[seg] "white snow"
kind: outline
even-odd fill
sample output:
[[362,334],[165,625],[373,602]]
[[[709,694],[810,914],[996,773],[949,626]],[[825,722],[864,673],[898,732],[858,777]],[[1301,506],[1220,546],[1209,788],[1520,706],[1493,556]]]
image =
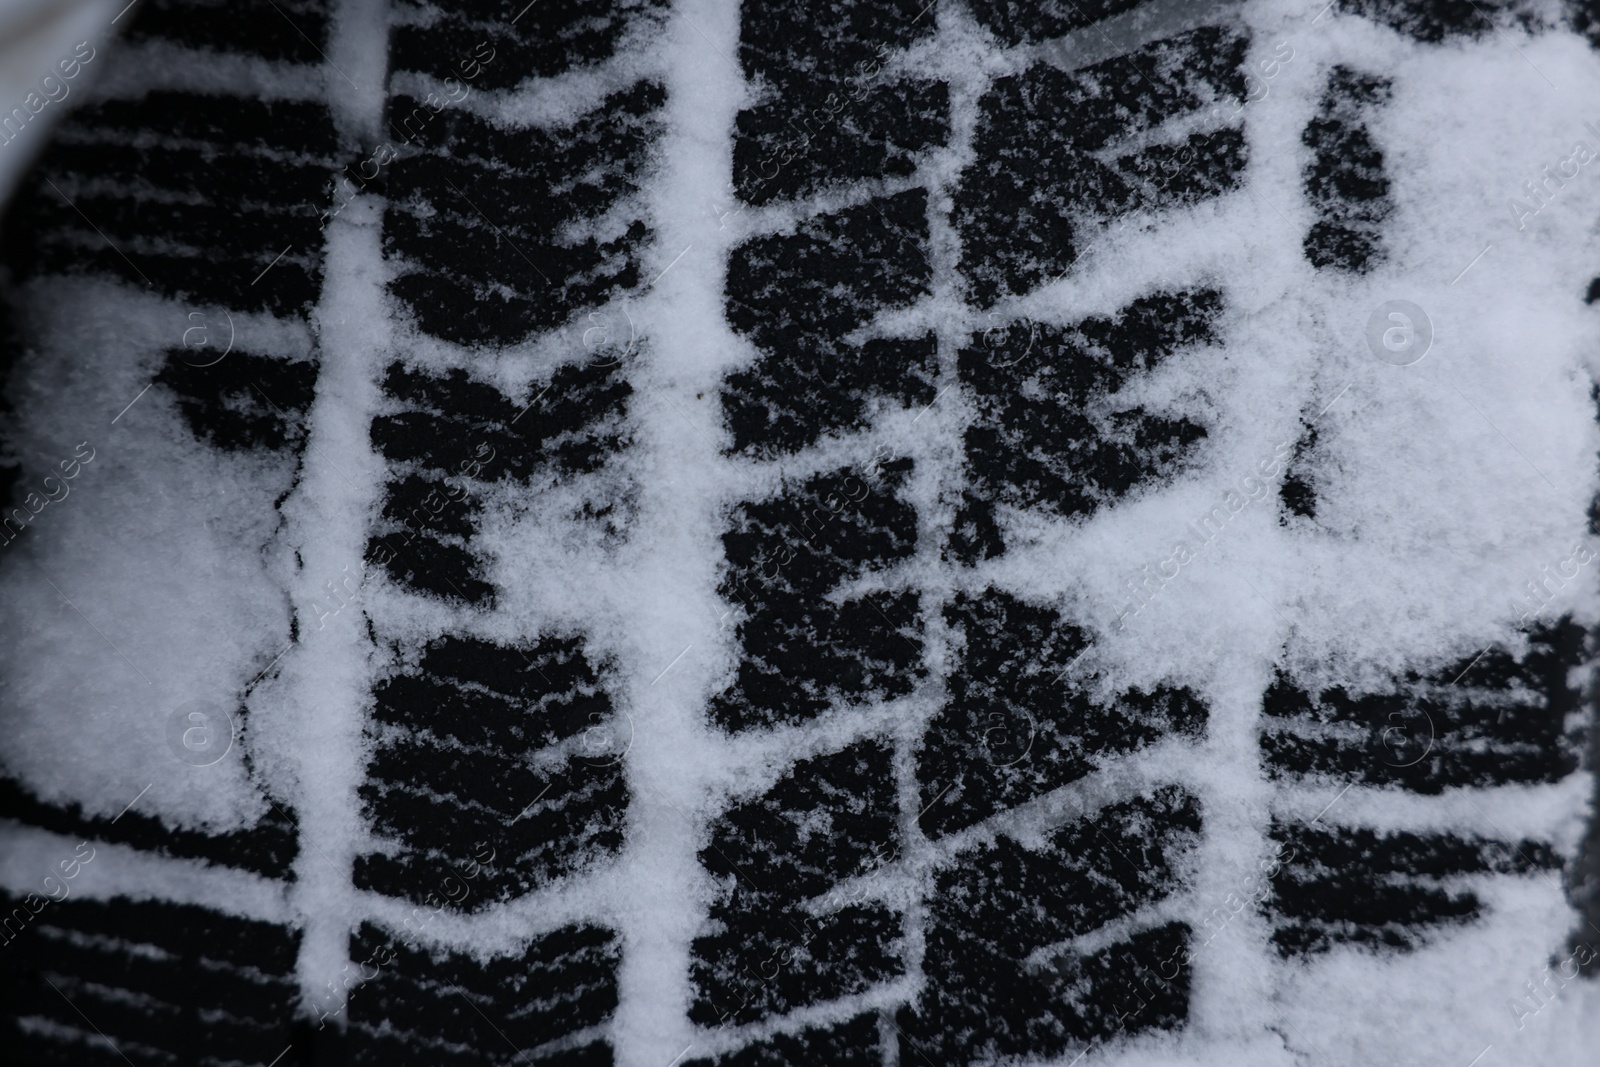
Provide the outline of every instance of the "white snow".
[[[239,828],[262,816],[271,795],[302,812],[300,856],[287,894],[254,877],[102,846],[73,892],[168,895],[304,925],[301,982],[319,1007],[347,964],[347,930],[365,917],[399,928],[411,907],[352,889],[350,865],[371,843],[355,794],[366,756],[365,704],[392,642],[412,648],[449,629],[510,641],[580,624],[620,673],[630,796],[626,846],[619,859],[476,916],[438,915],[420,937],[487,955],[579,918],[612,923],[622,935],[621,1003],[610,1032],[622,1067],[658,1067],[687,1045],[697,1056],[734,1040],[690,1025],[689,952],[712,892],[695,856],[718,809],[775,781],[794,760],[864,736],[894,737],[902,810],[920,808],[909,749],[935,709],[950,656],[938,608],[958,587],[992,584],[1054,604],[1095,634],[1081,677],[1117,686],[1190,685],[1212,708],[1205,742],[1160,744],[974,831],[1035,831],[1156,782],[1182,781],[1203,797],[1206,829],[1191,890],[1162,907],[1197,924],[1227,897],[1258,885],[1270,818],[1329,820],[1383,829],[1466,828],[1491,836],[1552,835],[1574,848],[1594,788],[1586,773],[1551,786],[1425,796],[1268,783],[1258,765],[1259,700],[1277,660],[1373,689],[1409,669],[1429,673],[1517,635],[1528,584],[1600,542],[1586,531],[1600,440],[1589,390],[1600,367],[1600,317],[1579,299],[1600,269],[1600,165],[1583,164],[1528,215],[1509,205],[1600,134],[1600,59],[1573,34],[1506,31],[1433,46],[1299,0],[1246,3],[1253,65],[1281,61],[1243,115],[1250,151],[1247,188],[1189,210],[1141,216],[1102,235],[1067,276],[998,310],[1066,324],[1162,288],[1217,284],[1227,297],[1218,344],[1174,360],[1127,395],[1203,417],[1211,431],[1185,474],[1075,524],[1008,518],[1012,549],[969,575],[955,575],[936,555],[970,403],[959,388],[797,457],[765,464],[726,458],[717,400],[719,378],[755,355],[722,317],[726,255],[743,240],[861,200],[860,189],[729,214],[733,115],[750,97],[738,69],[738,11],[714,0],[679,0],[665,25],[595,70],[469,97],[465,107],[509,126],[559,126],[647,68],[666,81],[668,130],[644,195],[654,235],[647,292],[493,357],[420,336],[386,297],[377,205],[358,199],[327,230],[327,282],[313,324],[321,365],[303,472],[279,519],[270,502],[292,486],[293,468],[197,448],[159,389],[140,393],[192,310],[108,283],[52,280],[20,294],[38,351],[15,384],[17,434],[32,472],[92,445],[95,458],[0,559],[0,595],[13,609],[0,654],[11,728],[0,761],[43,795],[112,816],[143,788],[138,809],[186,827]],[[1565,983],[1540,1007],[1528,998],[1576,920],[1553,876],[1473,879],[1487,918],[1400,958],[1342,948],[1310,963],[1284,963],[1268,943],[1267,921],[1247,908],[1196,955],[1192,1022],[1182,1033],[1094,1051],[1085,1063],[1278,1065],[1302,1061],[1551,1065],[1587,1062],[1600,1035],[1600,990]],[[417,600],[370,576],[347,608],[318,623],[328,581],[358,572],[384,469],[366,437],[384,367],[395,358],[437,371],[462,365],[514,395],[530,395],[599,326],[632,338],[634,445],[616,479],[635,499],[630,545],[608,550],[567,521],[578,488],[488,499],[482,541],[504,595],[493,618]],[[931,681],[908,698],[753,737],[721,738],[705,724],[704,701],[737,664],[716,586],[724,509],[810,471],[869,459],[883,447],[918,461],[908,493],[921,522],[919,554],[897,573],[922,591]],[[1337,63],[1391,76],[1394,98],[1368,116],[1397,207],[1382,232],[1389,259],[1365,277],[1341,278],[1305,262],[1304,129]],[[934,295],[868,328],[902,337],[937,330],[944,386],[954,385],[954,350],[995,320],[961,301],[948,194],[971,154],[978,99],[994,78],[1020,68],[953,3],[942,2],[937,40],[893,61],[951,81],[954,134],[907,183],[930,186]],[[383,5],[346,0],[336,17],[332,64],[321,85],[269,69],[240,75],[274,96],[328,96],[343,130],[381,137]],[[262,671],[229,756],[201,769],[177,761],[165,742],[165,717],[189,700],[231,710]],[[1391,299],[1422,307],[1433,334],[1428,354],[1407,367],[1383,361],[1367,345],[1369,319]],[[1280,461],[1308,424],[1315,428],[1316,520],[1279,524]],[[906,854],[870,892],[914,903],[961,840],[933,845],[906,819]],[[74,842],[10,826],[0,882],[23,892]],[[843,1016],[918,988],[921,922],[913,905],[906,980],[792,1017],[783,1027]],[[301,352],[312,340],[266,317],[234,316],[253,352]],[[1600,622],[1591,567],[1564,584],[1546,615]],[[1127,584],[1172,555],[1184,539],[1194,556],[1134,613]],[[1203,546],[1189,530],[1231,491],[1249,501]],[[168,63],[140,85],[210,84]]]

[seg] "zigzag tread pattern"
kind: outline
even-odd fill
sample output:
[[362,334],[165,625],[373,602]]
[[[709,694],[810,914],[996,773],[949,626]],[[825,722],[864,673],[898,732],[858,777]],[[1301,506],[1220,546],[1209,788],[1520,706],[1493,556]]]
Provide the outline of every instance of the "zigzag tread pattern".
[[[996,565],[1018,551],[1017,517],[1078,525],[1185,475],[1215,430],[1198,404],[1160,410],[1130,398],[1141,382],[1225,344],[1231,294],[1213,278],[1152,284],[1111,311],[1049,322],[1001,310],[1002,344],[971,323],[1072,273],[1107,228],[1135,216],[1157,225],[1240,190],[1252,151],[1242,124],[1214,117],[1242,97],[1250,37],[1227,13],[1071,71],[1043,59],[1038,46],[1137,10],[1137,0],[965,4],[995,53],[1032,58],[982,85],[970,136],[952,119],[954,85],[891,61],[941,44],[949,25],[915,0],[831,3],[812,13],[772,0],[743,3],[737,64],[752,89],[733,126],[731,187],[752,212],[799,213],[794,224],[761,223],[728,257],[725,323],[752,354],[716,390],[728,461],[775,474],[722,509],[717,593],[730,609],[734,668],[705,702],[705,724],[731,745],[791,736],[810,749],[698,812],[710,902],[689,944],[687,1020],[714,1051],[693,1065],[989,1063],[1061,1058],[1141,1034],[1178,1035],[1191,1023],[1194,880],[1212,829],[1207,797],[1178,782],[1142,780],[1062,815],[1083,782],[1164,747],[1196,752],[1211,723],[1205,695],[1179,682],[1140,689],[1073,671],[1092,640],[1080,604],[1008,585]],[[395,4],[384,122],[399,148],[380,179],[339,188],[350,153],[326,104],[159,90],[136,100],[99,100],[72,115],[5,233],[7,259],[22,279],[83,274],[303,325],[323,290],[322,230],[343,196],[381,197],[385,299],[427,339],[385,363],[367,430],[384,469],[364,547],[395,602],[443,622],[429,636],[374,607],[366,628],[381,668],[367,700],[354,890],[386,915],[424,907],[476,931],[526,923],[526,899],[606,875],[626,852],[631,793],[626,754],[590,738],[616,737],[628,666],[584,628],[537,621],[509,640],[500,625],[517,576],[489,546],[511,500],[588,494],[564,522],[606,553],[629,539],[627,483],[642,406],[634,361],[560,361],[516,392],[496,372],[507,352],[546,341],[581,313],[641,293],[655,235],[642,195],[656,174],[668,89],[653,73],[607,89],[567,122],[526,126],[428,93],[450,76],[509,98],[548,78],[607,76],[662,23],[663,4]],[[38,1063],[252,1063],[282,1046],[292,1062],[610,1065],[629,945],[606,912],[467,949],[363,913],[352,930],[341,1025],[313,1032],[296,1009],[301,928],[163,900],[6,897],[4,930],[21,963],[7,983],[7,1039]],[[1524,651],[1500,648],[1375,693],[1350,686],[1339,669],[1279,669],[1262,698],[1259,758],[1274,790],[1333,783],[1415,796],[1561,782],[1578,769],[1585,725],[1571,672],[1593,653],[1579,627],[1566,620],[1534,629]],[[1265,832],[1284,858],[1260,907],[1277,955],[1310,964],[1335,952],[1414,953],[1483,921],[1489,879],[1551,877],[1570,861],[1546,839],[1298,822],[1280,813]],[[1301,138],[1303,191],[1314,218],[1301,249],[1314,270],[1356,276],[1382,265],[1391,188],[1370,124],[1391,88],[1384,75],[1338,67]],[[291,357],[242,349],[213,374],[173,347],[153,379],[189,437],[212,453],[297,468],[326,355],[310,344]],[[291,883],[300,842],[297,816],[281,810],[232,835],[176,831],[135,812],[112,822],[0,778],[0,813],[24,825]],[[153,0],[131,36],[140,45],[307,67],[333,31],[328,5]],[[1432,43],[1528,21],[1511,6],[1340,0],[1340,9]],[[1279,494],[1290,536],[1316,518],[1318,436],[1308,430]],[[950,449],[870,447],[879,426],[920,412],[949,433]],[[935,292],[959,295],[961,326],[925,314]],[[83,1006],[119,1054],[96,1041],[71,1006]]]

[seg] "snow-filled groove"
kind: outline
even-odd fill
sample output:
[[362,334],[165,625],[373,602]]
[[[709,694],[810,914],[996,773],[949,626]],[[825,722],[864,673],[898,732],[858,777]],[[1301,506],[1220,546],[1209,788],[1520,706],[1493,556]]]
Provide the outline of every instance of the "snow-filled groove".
[[[87,436],[73,493],[4,538],[0,586],[43,620],[0,650],[17,741],[0,752],[7,1034],[26,1062],[681,1065],[1440,1062],[1570,1063],[1593,1043],[1590,971],[1579,846],[1591,808],[1595,419],[1591,174],[1549,178],[1600,95],[1600,62],[1552,5],[1459,6],[1407,0],[1153,2],[577,0],[258,0],[153,0],[6,220],[9,448],[21,496]],[[40,871],[63,874],[68,898],[40,898]]]
[[664,56],[668,135],[660,145],[662,168],[647,195],[658,224],[648,276],[654,280],[635,314],[646,341],[637,390],[641,399],[638,455],[653,457],[639,464],[639,520],[661,535],[639,540],[628,559],[634,566],[618,587],[616,605],[631,616],[630,641],[637,664],[629,694],[635,717],[625,764],[631,792],[630,833],[617,911],[624,939],[615,1040],[617,1063],[637,1067],[692,1057],[704,1040],[690,1021],[689,944],[702,918],[705,875],[695,860],[706,796],[715,787],[720,748],[703,721],[703,692],[727,641],[713,591],[719,555],[712,531],[718,502],[735,478],[718,455],[713,399],[719,364],[728,360],[732,340],[721,314],[721,276],[727,240],[706,193],[725,186],[732,153],[728,131],[741,82],[728,57],[736,54],[737,11],[705,0],[679,0],[666,14]]
[[[296,567],[288,595],[295,608],[294,633],[303,637],[277,665],[279,729],[289,738],[301,845],[289,895],[303,918],[297,971],[304,1001],[321,1024],[342,1013],[351,958],[347,943],[353,907],[351,869],[361,836],[354,793],[360,776],[359,743],[371,680],[367,623],[359,612],[342,610],[343,598],[359,593],[364,575],[364,517],[374,505],[377,476],[366,426],[378,401],[376,372],[387,339],[362,325],[381,320],[379,258],[381,213],[371,204],[354,204],[330,218],[323,230],[326,279],[313,312],[324,354],[310,411],[298,485],[280,507],[300,536],[290,538]],[[347,145],[369,143],[375,131],[370,117],[381,107],[386,43],[385,10],[370,0],[343,0],[330,11],[328,49],[363,75],[359,84],[337,69],[339,83],[329,97],[333,120]]]

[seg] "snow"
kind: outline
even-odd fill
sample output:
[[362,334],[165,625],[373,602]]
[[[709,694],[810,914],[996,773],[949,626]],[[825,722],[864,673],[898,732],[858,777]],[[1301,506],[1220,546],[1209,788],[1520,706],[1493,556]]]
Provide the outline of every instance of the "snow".
[[[288,489],[293,471],[285,465],[197,449],[163,391],[143,392],[158,357],[188,326],[181,307],[154,312],[148,301],[102,282],[75,282],[28,291],[28,325],[42,350],[76,352],[74,360],[29,360],[12,386],[19,450],[30,473],[56,467],[86,441],[92,453],[65,497],[34,516],[25,533],[0,550],[12,557],[0,580],[7,604],[34,606],[13,618],[0,648],[0,667],[10,680],[7,762],[47,799],[79,801],[88,812],[114,817],[146,785],[153,787],[140,803],[184,826],[223,829],[254,821],[266,808],[242,758],[248,744],[211,767],[186,766],[167,748],[166,725],[171,712],[193,700],[232,715],[250,684],[287,642],[288,610],[267,555],[238,552],[237,544],[269,545],[278,523],[268,494]],[[258,351],[294,344],[282,327],[240,316],[240,332]]]
[[[163,894],[303,924],[302,984],[323,992],[346,965],[349,927],[374,915],[395,928],[410,908],[353,889],[348,869],[371,843],[355,796],[372,738],[363,729],[370,685],[404,648],[456,627],[502,640],[579,623],[622,673],[630,801],[627,844],[617,861],[473,918],[442,914],[421,938],[487,954],[579,917],[615,923],[624,948],[613,1040],[625,1067],[657,1067],[678,1048],[718,1045],[687,1022],[689,954],[712,890],[696,859],[710,813],[775,781],[795,760],[865,735],[897,738],[901,807],[919,808],[908,748],[934,710],[932,687],[882,707],[842,709],[808,726],[729,740],[706,726],[704,700],[737,665],[726,605],[715,596],[725,509],[810,472],[892,451],[918,460],[909,493],[926,535],[905,570],[928,600],[927,667],[949,668],[937,606],[960,586],[991,583],[1062,607],[1094,636],[1080,673],[1087,685],[1190,685],[1212,708],[1203,745],[1158,745],[1016,816],[1024,830],[1155,782],[1181,781],[1200,793],[1207,817],[1192,890],[1172,906],[1196,923],[1228,895],[1258,885],[1272,816],[1310,819],[1332,801],[1340,822],[1377,828],[1468,827],[1492,836],[1550,835],[1575,848],[1594,787],[1586,772],[1554,785],[1428,797],[1268,783],[1257,761],[1260,699],[1277,660],[1375,689],[1404,671],[1435,672],[1497,641],[1517,646],[1527,584],[1600,545],[1586,525],[1600,441],[1590,389],[1600,369],[1600,319],[1579,300],[1599,268],[1600,167],[1585,163],[1532,214],[1508,205],[1584,146],[1600,154],[1600,59],[1574,34],[1511,31],[1423,46],[1379,25],[1293,0],[1246,3],[1254,65],[1294,52],[1242,113],[1251,150],[1247,188],[1176,214],[1142,217],[1100,236],[1070,274],[998,310],[1057,324],[1108,313],[1153,290],[1210,281],[1227,294],[1219,341],[1129,387],[1128,399],[1206,417],[1209,436],[1184,474],[1077,523],[1006,516],[1007,555],[954,578],[933,547],[949,508],[958,429],[973,411],[959,389],[795,458],[760,464],[726,457],[716,398],[720,377],[754,358],[722,314],[727,253],[744,240],[861,199],[860,190],[729,215],[732,121],[750,93],[736,69],[738,12],[712,0],[680,0],[652,47],[667,88],[667,131],[645,189],[654,235],[645,294],[491,358],[416,334],[386,296],[377,207],[357,200],[327,227],[326,282],[308,338],[266,316],[234,316],[251,351],[288,354],[314,343],[321,362],[304,469],[195,448],[161,390],[140,393],[192,310],[107,283],[55,280],[20,293],[35,348],[73,359],[27,359],[12,389],[28,484],[87,440],[95,458],[0,561],[0,594],[17,615],[0,646],[9,710],[5,767],[43,795],[112,816],[147,785],[139,807],[176,825],[218,830],[251,825],[274,798],[304,813],[295,880],[284,894],[254,878],[103,846],[75,892]],[[1487,919],[1400,958],[1340,947],[1309,966],[1277,958],[1264,917],[1246,909],[1196,955],[1191,1028],[1094,1052],[1091,1064],[1578,1063],[1593,1054],[1600,990],[1568,983],[1530,1015],[1507,1005],[1540,979],[1575,917],[1554,876],[1478,880]],[[327,583],[358,572],[384,469],[366,434],[391,359],[439,370],[463,365],[515,395],[531,396],[598,324],[632,337],[634,447],[623,481],[636,500],[631,542],[614,557],[565,522],[575,497],[489,498],[483,542],[506,592],[493,619],[405,596],[369,575],[347,609],[320,619]],[[1386,262],[1359,278],[1313,271],[1300,246],[1313,215],[1301,192],[1304,129],[1338,63],[1391,75],[1394,98],[1368,117],[1392,184]],[[954,134],[904,185],[932,185],[934,295],[867,328],[893,337],[937,330],[947,385],[956,348],[995,320],[961,299],[947,193],[968,161],[981,91],[1016,66],[955,5],[939,5],[939,41],[904,59],[951,81]],[[330,97],[341,129],[376,136],[383,100],[382,5],[346,0],[335,23]],[[567,122],[640,69],[636,40],[611,67],[472,96],[464,107],[512,126]],[[210,767],[184,766],[166,746],[167,717],[186,704],[233,710],[247,692],[232,752]],[[1368,324],[1392,300],[1416,305],[1432,329],[1427,354],[1403,367],[1372,350]],[[1285,459],[1314,426],[1315,521],[1280,522],[1276,494]],[[23,891],[70,841],[8,827],[3,884]],[[911,894],[943,855],[911,824],[902,880],[875,891]],[[1593,569],[1582,569],[1546,611],[1600,624]],[[1193,553],[1146,603],[1129,592],[1182,543]],[[323,88],[265,71],[256,84],[274,95],[322,96]],[[1230,517],[1209,541],[1192,531],[1220,503]],[[916,930],[905,990],[921,980]],[[844,1018],[854,1000],[804,1017]]]

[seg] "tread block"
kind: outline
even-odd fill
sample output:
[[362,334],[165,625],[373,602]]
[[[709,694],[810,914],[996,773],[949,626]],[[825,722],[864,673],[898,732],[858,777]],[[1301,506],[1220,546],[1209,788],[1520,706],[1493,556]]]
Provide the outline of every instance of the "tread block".
[[835,603],[831,596],[839,585],[913,555],[916,546],[915,512],[899,495],[911,461],[896,459],[873,472],[847,467],[817,476],[774,500],[745,502],[736,507],[723,541],[728,564],[718,592],[744,616],[736,625],[742,656],[733,685],[712,699],[711,718],[730,731],[810,720],[839,700],[872,700],[904,695],[922,674],[919,597],[911,592],[877,591]]
[[171,350],[155,380],[176,394],[178,408],[194,436],[224,451],[239,452],[293,448],[298,452],[305,435],[304,421],[315,395],[317,364],[311,361],[291,361],[232,350],[215,364],[200,366],[195,363],[211,363],[205,349],[197,353],[182,348]]
[[948,683],[949,699],[928,725],[917,767],[922,806],[919,823],[929,836],[941,836],[966,827],[1090,773],[1099,757],[1129,752],[1173,734],[1198,735],[1205,727],[1207,708],[1187,689],[1129,690],[1112,706],[1099,705],[1063,678],[1088,637],[1052,610],[992,589],[977,597],[959,594],[943,613],[948,624],[962,636],[958,664]]
[[904,406],[929,405],[936,398],[937,338],[929,334],[911,339],[880,338],[867,341],[847,357],[847,362],[831,364],[821,359],[763,358],[751,370],[732,373],[725,381],[722,404],[738,451],[789,452],[800,450],[827,432],[858,429],[869,423],[874,404],[897,401]]
[[1280,517],[1280,525],[1288,525],[1290,515],[1311,519],[1315,519],[1317,499],[1315,476],[1309,465],[1309,460],[1315,453],[1318,441],[1318,432],[1314,426],[1307,426],[1302,435],[1296,443],[1280,487],[1280,499],[1284,513]]
[[112,100],[81,107],[63,120],[57,145],[47,152],[33,180],[25,184],[7,218],[6,255],[23,276],[83,272],[107,274],[170,296],[238,310],[301,314],[316,300],[321,282],[323,217],[330,198],[337,143],[330,111],[323,104],[157,91],[137,100]]
[[1140,930],[1086,955],[1059,943],[1087,934],[1183,887],[1179,865],[1201,830],[1198,800],[1174,786],[1107,808],[1089,819],[1060,828],[1038,852],[1003,835],[960,856],[938,876],[930,906],[924,967],[927,984],[919,999],[898,1012],[903,1062],[967,1063],[1005,1057],[1053,1057],[1117,1031],[1178,1028],[1187,1017],[1188,975],[1184,949],[1190,930],[1179,922]]
[[[398,851],[360,856],[356,870],[357,887],[417,901],[443,900],[468,912],[527,892],[619,850],[628,796],[619,753],[600,751],[587,731],[606,731],[616,715],[600,671],[586,658],[579,638],[552,635],[525,649],[502,645],[449,634],[425,648],[419,664],[375,685],[373,717],[382,730],[359,792],[373,830],[399,842]],[[580,736],[583,743],[570,753],[547,753],[533,766],[523,757]]]
[[1061,274],[1075,262],[1083,236],[1081,228],[1136,208],[1162,209],[1217,195],[1238,186],[1247,157],[1241,130],[1236,126],[1186,136],[1180,143],[1152,143],[1135,152],[1117,152],[1117,141],[1146,131],[1171,118],[1242,99],[1245,89],[1243,66],[1249,39],[1237,30],[1206,26],[1144,46],[1133,52],[1068,74],[1044,62],[998,80],[981,100],[974,164],[965,171],[955,196],[953,217],[963,239],[961,267],[976,302],[986,308],[1006,294],[1020,295]]
[[525,480],[544,474],[575,475],[596,471],[608,455],[619,452],[629,444],[626,427],[627,405],[633,391],[622,362],[561,365],[526,402],[515,401],[457,368],[443,375],[408,370],[401,364],[392,365],[385,379],[384,392],[398,402],[399,414],[376,416],[371,427],[374,444],[392,463],[411,463],[440,475],[459,475],[464,467],[483,466],[475,478],[490,481],[506,478]]
[[293,879],[292,865],[298,852],[298,829],[295,819],[275,804],[251,827],[219,834],[166,826],[159,818],[130,810],[114,818],[87,814],[76,802],[58,803],[43,801],[17,779],[0,775],[0,818],[7,818],[57,834],[113,844],[123,844],[139,850],[248,870],[273,878]]
[[8,1016],[2,1025],[9,1054],[24,1062],[98,1063],[102,1052],[123,1063],[107,1042],[137,1064],[220,1064],[232,1060],[250,1062],[290,1046],[298,989],[294,973],[299,933],[282,926],[236,917],[196,906],[121,898],[99,901],[67,898],[55,903],[34,895],[18,898],[0,895],[10,963],[0,981]]
[[457,368],[443,375],[409,370],[397,362],[388,369],[383,389],[398,410],[373,417],[370,434],[377,451],[407,472],[389,480],[380,517],[368,544],[368,559],[381,564],[394,581],[428,597],[485,605],[494,599],[487,563],[474,549],[485,486],[505,480],[559,479],[593,473],[628,445],[628,403],[632,393],[622,360],[602,363],[560,366],[526,403],[515,401]]
[[741,111],[737,117],[734,156],[735,191],[742,200],[753,205],[814,193],[835,183],[911,175],[917,165],[916,154],[946,142],[950,128],[948,90],[943,83],[915,79],[889,83],[882,70],[891,53],[919,41],[934,30],[934,12],[920,0],[894,0],[889,4],[848,1],[806,10],[771,0],[754,0],[741,8],[741,59],[746,70],[766,92],[755,106]]
[[150,0],[140,6],[128,29],[128,38],[138,41],[158,40],[184,46],[223,52],[247,53],[267,60],[296,62],[312,65],[320,64],[327,49],[329,4],[323,0]]
[[[653,139],[659,134],[663,88],[643,81],[615,93],[567,128],[551,131],[497,126],[463,110],[396,95],[389,100],[389,128],[405,147],[389,168],[385,186],[389,197],[384,226],[385,254],[399,262],[391,290],[429,335],[460,344],[512,344],[567,321],[572,315],[640,285],[639,256],[650,234],[636,207],[623,202],[638,190]],[[522,53],[540,51],[519,44]]]
[[1242,128],[1230,126],[1208,133],[1194,133],[1178,143],[1153,145],[1141,151],[1119,156],[1116,165],[1124,180],[1132,186],[1140,202],[1147,204],[1192,202],[1217,196],[1239,187],[1249,156]]
[[459,952],[419,948],[411,934],[395,934],[366,922],[351,937],[350,952],[361,980],[348,998],[350,1062],[354,1067],[401,1064],[489,1065],[523,1061],[567,1067],[602,1067],[611,1063],[610,1046],[603,1041],[585,1041],[586,1031],[604,1025],[617,1005],[618,938],[611,930],[591,925],[571,925],[534,939],[521,954],[482,959]]
[[429,648],[416,671],[398,674],[375,685],[375,719],[469,746],[512,753],[556,744],[595,724],[611,713],[611,702],[577,640],[547,636],[531,649],[521,651],[449,634]]
[[733,687],[713,700],[712,718],[729,731],[814,719],[840,700],[881,700],[906,695],[922,672],[918,662],[921,650],[919,597],[913,593],[867,595],[840,605],[787,603],[740,625],[742,656]]
[[729,567],[720,591],[755,614],[796,596],[824,596],[842,582],[910,557],[916,548],[916,518],[914,510],[901,496],[912,467],[912,460],[895,458],[874,469],[847,466],[820,474],[775,498],[737,504],[723,542]]
[[[1600,47],[1600,3],[1595,0],[1569,0],[1563,5],[1565,14],[1574,30],[1583,36],[1592,48]],[[1587,302],[1594,302],[1591,297]]]
[[[386,485],[381,516],[384,521],[401,526],[425,527],[450,537],[469,538],[477,532],[481,511],[481,501],[475,493],[462,491],[431,471],[426,475],[410,474],[390,479]],[[457,506],[448,506],[453,499]]]
[[1481,787],[1558,782],[1579,768],[1582,739],[1572,716],[1582,705],[1582,693],[1568,682],[1569,671],[1586,661],[1584,630],[1566,618],[1531,632],[1529,650],[1520,658],[1499,647],[1462,659],[1429,678],[1411,672],[1389,691],[1357,695],[1336,684],[1312,692],[1281,669],[1264,696],[1263,756],[1269,773],[1278,778],[1325,775],[1366,785],[1389,786],[1431,796],[1453,787]]
[[1485,905],[1474,891],[1458,887],[1459,876],[1479,874],[1516,875],[1561,868],[1562,858],[1546,843],[1531,841],[1509,842],[1436,833],[1381,832],[1356,828],[1316,828],[1276,822],[1269,833],[1286,859],[1272,876],[1272,892],[1265,909],[1274,928],[1271,940],[1283,957],[1324,952],[1337,945],[1353,944],[1377,951],[1412,951],[1426,944],[1447,927],[1468,924],[1481,916]]
[[690,972],[696,993],[689,1015],[699,1025],[749,1022],[803,1006],[858,993],[900,973],[900,916],[883,904],[828,901],[815,913],[805,905],[847,879],[869,874],[898,852],[894,782],[887,745],[865,740],[833,754],[801,761],[765,795],[731,808],[712,824],[710,844],[700,854],[701,863],[722,885],[710,914],[711,930],[694,940]]
[[[460,783],[502,769],[480,757],[472,761],[388,758],[358,789],[375,832],[401,840],[404,849],[397,855],[367,854],[357,863],[356,886],[421,903],[443,898],[456,909],[469,912],[529,893],[620,851],[627,792],[620,764],[574,759],[542,776],[517,767],[527,782],[483,783],[469,789]],[[523,799],[523,809],[514,809],[513,800]]]
[[1303,242],[1308,260],[1317,268],[1364,274],[1383,261],[1382,225],[1393,210],[1382,152],[1374,145],[1362,114],[1385,103],[1392,89],[1389,79],[1338,66],[1331,73],[1317,114],[1302,133],[1302,141],[1313,153],[1304,171],[1304,187],[1318,217]]
[[883,341],[854,345],[844,338],[887,309],[904,306],[929,293],[927,193],[919,188],[802,222],[796,232],[753,239],[732,252],[727,270],[726,312],[731,325],[762,352],[751,369],[730,376],[723,403],[736,450],[766,456],[797,451],[831,430],[860,427],[872,399],[878,395],[911,404],[932,396],[933,353],[931,341]]
[[1150,371],[1188,347],[1216,341],[1214,322],[1223,309],[1223,297],[1213,289],[1155,293],[1134,301],[1112,317],[1094,316],[1068,328],[1026,322],[1018,323],[1033,340],[1023,353],[993,351],[976,337],[957,355],[960,378],[972,391],[976,414],[963,439],[972,487],[961,513],[951,551],[968,560],[999,554],[999,531],[982,511],[997,504],[1017,508],[1043,508],[1067,518],[1090,514],[1139,487],[1177,474],[1189,449],[1206,436],[1206,428],[1190,419],[1149,412],[1141,406],[1118,406],[1116,395],[1137,373]]
[[948,87],[942,82],[918,81],[878,87],[870,76],[855,78],[849,88],[834,88],[832,83],[811,85],[801,98],[739,111],[734,148],[735,191],[742,201],[755,205],[817,193],[832,185],[861,180],[910,177],[916,170],[919,154],[946,143],[950,132]]
[[740,61],[748,77],[759,78],[787,99],[806,90],[808,83],[861,70],[889,52],[908,48],[934,33],[935,21],[924,0],[840,0],[823,6],[801,7],[778,0],[754,0],[741,6]]
[[368,544],[368,561],[380,562],[391,580],[417,593],[446,602],[457,600],[480,608],[493,606],[495,587],[486,579],[487,563],[468,548],[430,533],[407,530],[406,534],[370,538]]
[[391,68],[446,77],[472,75],[472,84],[485,89],[512,89],[529,77],[551,77],[612,58],[624,34],[665,10],[665,0],[621,0],[598,6],[578,0],[503,0],[474,0],[427,6],[429,18],[404,21],[392,29],[390,49]]

